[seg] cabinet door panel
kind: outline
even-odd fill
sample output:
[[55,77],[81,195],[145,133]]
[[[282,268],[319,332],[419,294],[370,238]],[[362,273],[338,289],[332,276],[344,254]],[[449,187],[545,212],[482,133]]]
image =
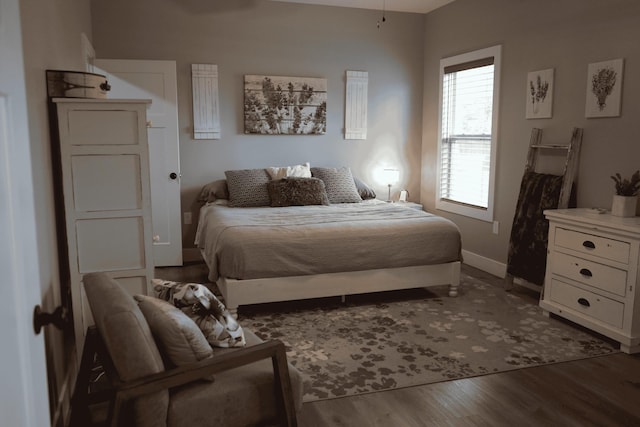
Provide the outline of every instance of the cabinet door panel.
[[139,144],[139,133],[138,114],[134,111],[122,111],[114,110],[110,111],[98,110],[75,110],[69,112],[68,118],[69,128],[69,145],[135,145]]
[[129,270],[145,268],[145,247],[143,238],[144,234],[143,220],[139,217],[126,217],[124,218],[109,218],[80,220],[76,222],[76,230],[78,253],[78,269],[80,273],[85,273],[99,271]]
[[81,212],[110,211],[142,209],[142,198],[140,160],[138,155],[83,155],[81,156],[72,156],[71,160],[73,181],[73,194],[75,209]]

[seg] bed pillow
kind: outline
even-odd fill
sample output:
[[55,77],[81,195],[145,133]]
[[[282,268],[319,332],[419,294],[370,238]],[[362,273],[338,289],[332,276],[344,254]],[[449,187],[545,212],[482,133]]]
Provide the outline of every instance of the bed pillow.
[[229,206],[234,207],[251,207],[270,206],[270,200],[267,188],[267,184],[270,180],[269,176],[265,169],[246,169],[242,170],[230,170],[225,172],[229,194]]
[[266,170],[272,180],[280,179],[287,177],[304,177],[311,178],[310,163],[308,162],[300,165],[280,167],[270,167],[266,168]]
[[196,323],[184,313],[173,305],[161,299],[143,295],[135,295],[139,307],[148,323],[151,331],[164,355],[176,366],[187,365],[213,356],[213,349]]
[[360,196],[363,200],[374,199],[376,198],[376,194],[374,190],[365,183],[356,177],[354,177],[354,181],[358,192]]
[[315,205],[329,205],[329,201],[323,181],[317,178],[291,177],[287,177],[281,179],[273,180],[268,183],[268,190],[272,207],[298,206]]
[[311,168],[312,176],[321,179],[324,183],[330,204],[345,203],[354,203],[363,202],[356,187],[354,179],[350,170],[348,167],[337,168],[319,168],[315,167]]
[[223,179],[220,179],[207,184],[202,188],[197,200],[202,203],[206,203],[213,202],[219,199],[223,199],[225,200],[229,198],[228,188],[227,185],[227,181]]

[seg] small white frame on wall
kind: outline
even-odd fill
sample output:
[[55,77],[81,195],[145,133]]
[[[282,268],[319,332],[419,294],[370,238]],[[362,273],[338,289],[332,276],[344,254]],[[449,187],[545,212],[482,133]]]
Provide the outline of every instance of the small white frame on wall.
[[527,76],[526,95],[526,119],[531,119],[552,118],[552,110],[554,83],[554,68],[542,70],[529,72]]
[[618,59],[589,64],[588,68],[585,115],[587,118],[604,117],[616,117],[621,115],[621,98],[623,79],[623,73],[624,59]]

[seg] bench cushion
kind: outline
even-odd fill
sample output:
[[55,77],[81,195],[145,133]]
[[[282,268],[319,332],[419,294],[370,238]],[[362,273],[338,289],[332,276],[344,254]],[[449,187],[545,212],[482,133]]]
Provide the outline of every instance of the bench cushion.
[[[257,425],[264,425],[265,419],[270,418],[276,420],[278,407],[274,390],[274,377],[271,359],[265,359],[260,361],[216,374],[214,383],[202,381],[173,389],[171,393],[167,425],[171,427],[189,427],[206,425],[231,427]],[[289,370],[296,412],[300,410],[302,403],[302,379],[298,370],[289,363]],[[247,347],[263,342],[252,331],[245,329]],[[235,349],[214,349],[214,353],[236,351]]]

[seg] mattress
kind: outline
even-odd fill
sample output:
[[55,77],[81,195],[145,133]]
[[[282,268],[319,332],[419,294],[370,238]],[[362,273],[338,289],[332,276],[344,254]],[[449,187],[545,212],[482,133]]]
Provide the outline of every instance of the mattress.
[[360,203],[338,204],[326,206],[309,206],[238,208],[209,203],[201,208],[195,241],[209,268],[209,279],[215,282],[220,277],[235,279],[252,279],[307,275],[438,264],[461,260],[461,238],[457,226],[448,219],[397,204],[374,201]]

